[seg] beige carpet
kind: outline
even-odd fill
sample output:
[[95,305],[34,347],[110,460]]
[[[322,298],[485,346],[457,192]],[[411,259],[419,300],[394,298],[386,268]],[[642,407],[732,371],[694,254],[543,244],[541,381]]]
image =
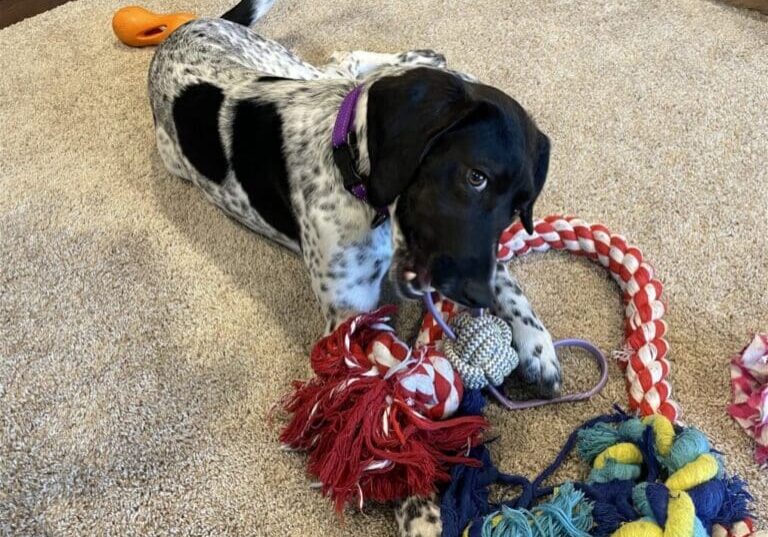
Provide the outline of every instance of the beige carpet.
[[[0,535],[388,535],[394,532],[390,509],[374,508],[349,516],[342,527],[325,500],[309,489],[301,455],[281,453],[276,440],[280,417],[270,426],[267,413],[293,380],[308,375],[307,350],[323,327],[300,262],[226,218],[193,188],[164,172],[155,149],[145,87],[151,49],[131,50],[115,42],[108,22],[119,1],[80,0],[0,32]],[[756,331],[768,331],[768,113],[768,18],[703,0],[596,1],[488,0],[459,1],[281,0],[259,29],[317,62],[336,49],[398,50],[431,46],[445,53],[454,66],[475,73],[520,99],[554,141],[551,175],[537,214],[564,211],[604,223],[642,247],[667,286],[675,394],[689,422],[705,430],[726,456],[729,469],[749,479],[762,516],[768,515],[768,474],[755,468],[750,441],[724,413],[729,396],[727,360]],[[514,267],[554,336],[585,336],[609,351],[621,342],[621,312],[615,287],[598,268],[553,254],[523,261]],[[592,402],[509,414],[492,408],[490,415],[502,439],[492,449],[505,470],[533,474],[547,464],[574,425],[625,400],[620,375],[614,367],[609,388]],[[147,7],[219,14],[230,4],[221,0],[149,1]],[[591,379],[587,363],[565,355],[567,389],[583,388]],[[577,475],[575,465],[561,475]]]

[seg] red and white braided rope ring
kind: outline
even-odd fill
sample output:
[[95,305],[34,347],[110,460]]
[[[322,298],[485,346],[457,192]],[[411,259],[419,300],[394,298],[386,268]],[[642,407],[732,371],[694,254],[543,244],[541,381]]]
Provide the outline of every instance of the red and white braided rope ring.
[[670,348],[664,337],[666,325],[662,318],[666,308],[661,300],[662,284],[654,275],[654,269],[644,260],[640,249],[629,245],[623,236],[611,233],[603,224],[589,224],[578,218],[555,215],[535,221],[533,234],[529,235],[518,221],[501,234],[497,259],[505,261],[528,254],[532,251],[565,250],[575,255],[587,257],[606,268],[622,290],[626,318],[625,333],[625,350],[615,353],[625,374],[630,409],[644,416],[660,413],[675,422],[681,414],[678,404],[671,399],[671,388],[667,380],[670,368],[666,355]]

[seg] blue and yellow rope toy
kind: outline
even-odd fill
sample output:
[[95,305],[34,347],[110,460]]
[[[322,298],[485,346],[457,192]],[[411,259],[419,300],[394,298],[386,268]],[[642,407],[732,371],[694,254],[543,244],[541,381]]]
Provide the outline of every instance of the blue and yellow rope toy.
[[[480,468],[459,465],[453,468],[452,482],[442,495],[441,510],[444,537],[707,537],[715,524],[727,527],[749,516],[748,502],[752,499],[740,479],[726,476],[718,454],[712,450],[705,435],[695,428],[674,426],[665,416],[656,415],[641,419],[630,416],[620,411],[590,420],[574,431],[554,462],[531,482],[523,477],[504,474],[494,467],[485,446],[477,446],[472,454],[483,463]],[[568,482],[557,488],[542,486],[574,448],[581,459],[592,466],[587,482]],[[522,487],[519,497],[499,504],[489,503],[489,487],[493,484]],[[474,398],[461,408],[466,414],[482,411],[482,401]],[[551,498],[539,503],[535,502],[551,494]]]

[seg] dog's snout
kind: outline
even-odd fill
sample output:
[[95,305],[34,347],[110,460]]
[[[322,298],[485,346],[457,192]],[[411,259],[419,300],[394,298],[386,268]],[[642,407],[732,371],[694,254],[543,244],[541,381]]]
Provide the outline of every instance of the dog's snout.
[[492,306],[493,298],[490,285],[486,282],[482,282],[475,280],[466,280],[461,286],[461,292],[462,300],[460,300],[463,304],[472,308],[488,308]]
[[487,308],[492,306],[493,300],[492,287],[490,283],[491,278],[487,270],[482,270],[482,265],[475,260],[468,260],[462,263],[448,256],[439,256],[432,267],[433,286],[445,296],[465,306],[473,308]]

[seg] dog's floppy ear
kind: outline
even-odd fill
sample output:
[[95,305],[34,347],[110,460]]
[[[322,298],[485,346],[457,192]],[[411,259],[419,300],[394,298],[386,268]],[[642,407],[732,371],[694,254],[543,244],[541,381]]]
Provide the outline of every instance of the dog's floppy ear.
[[537,146],[534,175],[534,183],[537,195],[541,191],[544,185],[548,171],[551,145],[549,138],[539,130],[537,138]]
[[368,147],[371,164],[368,193],[370,202],[375,206],[381,207],[391,204],[410,184],[422,160],[436,139],[463,118],[469,111],[472,105],[463,81],[454,75],[430,68],[416,68],[396,76],[385,77],[374,82],[368,91],[367,120]]
[[[536,198],[543,188],[547,174],[549,165],[551,144],[549,139],[542,131],[537,131],[537,135],[533,155],[533,180]],[[535,198],[520,210],[520,219],[524,227],[529,234],[534,233],[533,218],[533,211]]]

